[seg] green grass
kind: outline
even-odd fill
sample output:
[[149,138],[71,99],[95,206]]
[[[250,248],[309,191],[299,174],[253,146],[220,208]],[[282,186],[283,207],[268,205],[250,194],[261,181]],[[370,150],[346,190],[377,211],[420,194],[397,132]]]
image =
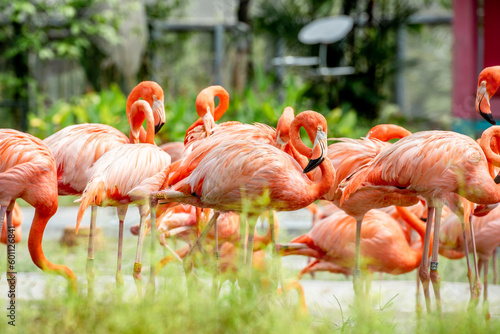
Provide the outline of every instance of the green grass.
[[[114,285],[109,283],[103,289],[99,277],[108,276],[114,277],[116,265],[116,240],[108,237],[102,248],[95,251],[96,286],[101,285],[101,292],[92,300],[87,299],[85,274],[86,246],[85,241],[73,248],[62,247],[57,241],[44,241],[44,248],[47,258],[56,263],[64,263],[70,266],[80,279],[78,296],[70,297],[61,292],[61,280],[49,278],[44,298],[40,300],[18,300],[16,327],[8,326],[6,316],[0,312],[0,333],[188,333],[405,333],[500,333],[500,319],[494,318],[487,323],[478,308],[476,313],[468,315],[465,311],[454,313],[445,313],[441,321],[433,315],[425,315],[418,323],[413,315],[403,318],[391,305],[393,296],[384,296],[383,301],[373,300],[369,305],[356,310],[349,305],[340,305],[332,297],[332,307],[322,310],[312,307],[308,316],[302,312],[292,293],[287,297],[274,291],[262,277],[273,277],[271,272],[255,274],[251,283],[254,287],[241,290],[229,282],[225,283],[219,298],[214,299],[209,270],[197,269],[196,273],[201,282],[194,278],[186,282],[181,265],[174,263],[170,264],[157,276],[158,287],[154,298],[138,298],[135,293],[118,293]],[[466,281],[465,270],[465,261],[440,260],[440,272],[444,281]],[[16,268],[18,272],[42,272],[31,263],[25,240],[17,247]],[[124,245],[124,256],[123,271],[125,275],[131,275],[136,245],[136,238],[126,238]],[[415,272],[399,276],[384,275],[383,279],[398,279],[415,281]],[[145,251],[143,272],[146,285],[149,272],[150,254]],[[317,279],[347,280],[341,275],[318,273]],[[297,274],[296,270],[284,269],[285,278],[293,278]],[[0,268],[5,268],[5,255],[0,255]],[[7,291],[2,291],[2,300],[6,301]],[[149,247],[149,238],[146,238],[145,250]],[[288,240],[288,236],[282,235],[279,239]],[[158,250],[157,259],[161,256],[162,251]],[[3,247],[1,254],[6,254]]]

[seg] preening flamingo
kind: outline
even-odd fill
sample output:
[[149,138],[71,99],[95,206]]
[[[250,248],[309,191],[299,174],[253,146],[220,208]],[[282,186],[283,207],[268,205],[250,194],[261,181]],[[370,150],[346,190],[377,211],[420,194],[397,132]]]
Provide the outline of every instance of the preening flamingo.
[[[58,195],[81,195],[90,179],[90,171],[95,162],[105,153],[114,148],[131,142],[132,136],[128,137],[113,127],[103,124],[77,124],[65,128],[48,137],[44,141],[49,147],[54,155],[57,167],[58,187]],[[130,117],[131,109],[134,102],[142,99],[148,102],[152,110],[152,114],[148,116],[154,120],[153,126],[156,132],[165,124],[164,95],[162,88],[157,83],[150,81],[143,81],[132,90],[127,99],[127,107],[126,111],[130,126],[139,130],[139,142],[145,142],[147,134],[142,127],[143,118]],[[89,237],[88,257],[86,268],[90,294],[92,291],[94,272],[93,266],[94,256],[93,238],[96,221],[96,208],[92,207]]]
[[[426,237],[425,236],[423,261],[419,271],[424,290],[428,312],[430,310],[429,287],[429,279],[432,281],[439,311],[441,311],[439,287],[440,278],[437,271],[439,242],[437,238],[441,219],[441,209],[445,201],[458,208],[458,197],[451,194],[459,194],[472,202],[482,204],[492,204],[500,201],[500,188],[490,176],[488,162],[500,167],[500,156],[494,154],[491,150],[490,144],[493,137],[500,136],[500,127],[493,126],[484,132],[481,138],[481,147],[469,137],[457,133],[445,131],[426,131],[413,134],[400,140],[396,143],[382,151],[374,160],[349,177],[343,186],[343,199],[349,198],[351,194],[362,193],[364,189],[399,193],[405,195],[419,195],[425,199],[428,206]],[[432,250],[431,271],[429,276],[427,258],[429,250],[430,233],[434,214],[434,241]]]
[[[307,273],[315,271],[328,271],[350,275],[354,267],[355,251],[356,220],[342,211],[338,211],[333,214],[315,223],[311,230],[306,234],[293,239],[289,244],[283,244],[278,246],[282,255],[303,255],[312,257],[316,259],[301,271],[299,278]],[[361,235],[361,253],[363,257],[363,266],[371,272],[382,272],[397,275],[412,271],[420,265],[422,254],[422,243],[409,244],[398,222],[390,215],[380,210],[369,210],[363,220],[363,227]],[[425,225],[414,215],[407,208],[396,207],[401,216],[423,239],[425,232]]]
[[[33,262],[44,271],[53,272],[65,277],[68,281],[70,289],[76,291],[77,287],[77,279],[73,272],[66,266],[51,263],[44,255],[42,247],[42,239],[46,225],[51,217],[56,213],[58,204],[56,164],[53,156],[46,144],[31,135],[14,130],[2,129],[0,133],[0,187],[0,222],[4,220],[5,214],[7,218],[7,244],[8,254],[15,249],[13,243],[15,239],[9,236],[14,230],[12,219],[12,212],[16,198],[22,198],[36,209],[28,240],[28,248]],[[8,275],[15,278],[14,268],[9,266]]]
[[492,116],[490,105],[490,100],[497,90],[500,84],[500,66],[491,66],[493,67],[488,67],[482,70],[478,78],[478,84],[475,105],[476,111],[485,119],[491,124],[496,125],[496,123]]
[[[142,264],[142,246],[144,231],[144,222],[148,209],[148,204],[145,197],[138,197],[132,198],[127,194],[134,188],[144,183],[153,190],[158,190],[166,177],[170,164],[170,156],[154,144],[153,118],[151,116],[151,108],[146,101],[139,100],[132,104],[130,115],[132,119],[136,119],[136,127],[131,128],[132,143],[120,146],[105,153],[94,165],[91,171],[91,178],[78,202],[81,202],[77,219],[77,231],[85,210],[89,205],[98,206],[116,206],[119,218],[119,241],[116,279],[118,284],[122,285],[123,279],[121,273],[122,244],[123,238],[123,225],[128,205],[134,203],[138,205],[140,214],[140,229],[134,274],[140,292],[140,284]],[[147,130],[146,143],[138,143],[139,130],[145,118],[147,123]]]
[[[292,157],[273,146],[255,141],[228,141],[217,144],[199,163],[189,175],[171,187],[152,195],[156,199],[190,204],[200,207],[208,207],[221,211],[247,212],[248,214],[255,215],[270,209],[288,211],[305,207],[324,195],[331,188],[335,173],[330,161],[324,159],[326,154],[326,119],[316,112],[308,111],[300,113],[293,121],[290,130],[291,141],[297,151],[312,160],[304,171]],[[322,172],[321,179],[315,182],[308,179],[302,172],[308,172],[319,165]],[[299,129],[303,126],[314,144],[312,149],[304,145],[300,139]],[[192,151],[191,155],[196,156],[205,151],[205,146],[212,147],[211,136]],[[250,218],[248,249],[247,254],[251,256],[253,245],[253,231],[256,221]],[[140,193],[144,194],[144,190],[137,189]],[[215,222],[214,217],[208,227]]]

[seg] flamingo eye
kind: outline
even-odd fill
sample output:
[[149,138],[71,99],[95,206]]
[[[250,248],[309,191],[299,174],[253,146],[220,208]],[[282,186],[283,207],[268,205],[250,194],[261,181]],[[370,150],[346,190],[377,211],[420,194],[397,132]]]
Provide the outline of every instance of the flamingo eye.
[[483,87],[486,87],[486,82],[487,81],[483,80],[480,85]]
[[317,129],[318,131],[322,131],[323,130],[322,126],[318,126]]

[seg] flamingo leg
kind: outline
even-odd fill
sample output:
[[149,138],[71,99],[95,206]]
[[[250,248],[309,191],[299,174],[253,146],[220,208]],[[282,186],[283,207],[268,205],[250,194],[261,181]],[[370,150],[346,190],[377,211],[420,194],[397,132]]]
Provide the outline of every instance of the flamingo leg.
[[118,207],[117,208],[117,213],[119,220],[119,225],[118,244],[117,265],[116,280],[117,286],[118,288],[122,287],[124,283],[122,273],[121,274],[123,247],[123,239],[124,221],[128,207],[129,206],[120,206]]
[[219,264],[220,256],[219,252],[218,235],[218,227],[217,220],[215,220],[214,225],[214,250],[215,266],[215,270],[213,280],[213,285],[214,299],[217,298],[219,292],[220,284],[220,262]]
[[184,268],[187,276],[191,271],[192,267],[191,265],[192,263],[192,258],[194,253],[197,249],[201,247],[201,242],[205,239],[208,234],[210,230],[217,220],[220,214],[220,212],[216,211],[200,235],[197,239],[195,243],[188,253],[185,258],[184,264]]
[[435,209],[434,207],[428,207],[427,219],[426,226],[422,258],[420,267],[419,268],[419,277],[422,283],[423,290],[426,303],[426,308],[429,315],[431,311],[430,295],[429,290],[430,279],[429,270],[429,253],[431,232],[432,228]]
[[468,240],[466,230],[465,223],[463,217],[460,217],[464,241],[464,246],[465,256],[467,264],[467,275],[469,282],[471,298],[471,301],[477,299],[478,296],[475,295],[473,279],[472,271],[470,263],[469,254]]
[[360,246],[361,236],[362,218],[356,219],[356,230],[355,253],[354,267],[353,276],[353,283],[355,294],[356,296],[360,297],[362,292],[362,283],[360,267]]
[[139,206],[140,216],[140,223],[138,241],[136,255],[136,259],[134,264],[133,275],[135,281],[139,296],[142,297],[142,274],[141,276],[142,268],[142,251],[144,238],[146,230],[145,222],[145,218],[147,209],[143,206]]
[[97,206],[93,205],[91,208],[91,215],[89,232],[88,249],[88,254],[86,266],[86,270],[88,285],[88,294],[89,298],[93,298],[94,286],[95,273],[94,266],[94,252],[95,242],[94,238],[96,226],[97,210]]
[[252,265],[253,247],[254,239],[254,234],[257,221],[256,217],[254,215],[250,215],[247,220],[248,228],[247,252],[246,256],[245,263],[248,269],[248,273],[250,274],[251,273]]
[[493,284],[497,284],[498,280],[497,260],[497,248],[495,248],[495,250],[493,252],[492,259],[493,269],[493,273],[494,277],[493,280]]
[[12,220],[12,216],[13,202],[7,207],[1,207],[0,218],[3,223],[5,214],[6,215],[7,229],[7,277],[8,288],[9,286],[10,302],[15,304],[15,292],[17,283],[17,279],[15,269],[15,231]]
[[480,276],[479,278],[480,272],[478,269],[478,265],[476,248],[475,237],[474,228],[472,222],[472,221],[469,216],[469,220],[471,235],[472,251],[473,255],[474,267],[476,276],[475,277],[474,295],[476,298],[476,304],[480,296],[481,291]]
[[420,319],[422,312],[422,306],[420,302],[420,284],[419,273],[417,270],[416,279],[416,309],[417,319]]
[[310,258],[311,260],[300,272],[297,277],[297,280],[301,280],[302,278],[305,274],[314,272],[314,267],[320,262],[318,259]]
[[431,260],[431,265],[430,278],[432,282],[434,292],[436,300],[436,304],[439,315],[443,314],[442,313],[442,308],[440,292],[440,285],[441,279],[438,272],[439,238],[440,222],[441,220],[442,206],[440,206],[435,209],[434,234],[432,251]]
[[483,302],[483,312],[486,316],[486,320],[490,318],[489,308],[489,304],[487,299],[488,297],[488,265],[489,259],[485,261],[483,260],[479,260],[479,262],[484,264],[483,281],[484,288],[483,297],[484,295]]
[[156,253],[156,233],[157,229],[156,224],[156,211],[158,200],[154,197],[150,197],[150,219],[151,241],[150,247],[151,259],[150,274],[149,285],[149,289],[148,293],[154,294],[156,286],[155,281],[155,273],[156,267],[152,264],[156,263],[155,257]]

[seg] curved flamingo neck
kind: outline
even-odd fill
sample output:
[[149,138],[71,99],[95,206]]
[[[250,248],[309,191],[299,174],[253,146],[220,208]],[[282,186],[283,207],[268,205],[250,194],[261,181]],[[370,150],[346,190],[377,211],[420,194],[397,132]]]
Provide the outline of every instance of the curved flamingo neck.
[[[413,229],[418,233],[421,239],[420,247],[417,249],[411,248],[414,257],[415,263],[410,264],[415,268],[420,264],[422,257],[424,244],[425,234],[425,228],[426,230],[425,224],[408,209],[404,207],[400,207],[396,206],[396,209],[401,218]],[[431,232],[430,242],[429,246],[431,250],[432,248],[433,240],[433,236]]]
[[132,104],[130,112],[130,139],[129,137],[131,143],[136,143],[140,142],[140,133],[141,129],[144,130],[142,125],[145,119],[146,121],[146,135],[143,143],[155,144],[154,139],[154,119],[151,107],[146,101],[142,100],[138,100]]
[[[159,84],[155,82],[151,81],[142,81],[132,90],[127,98],[126,108],[126,112],[129,123],[132,128],[131,118],[130,116],[132,105],[138,100],[142,99],[148,103],[152,108],[154,104],[154,100],[153,95],[159,100],[163,103],[164,101],[164,95],[163,90]],[[139,133],[138,138],[140,142],[147,142],[147,131],[142,128],[138,129]]]
[[[214,121],[218,121],[224,114],[227,110],[229,106],[229,93],[221,86],[215,85],[217,86],[211,86],[206,88],[199,93],[196,100],[196,110],[199,116],[202,118],[209,112],[212,114]],[[217,107],[215,107],[215,103],[214,101],[215,97],[219,97],[219,103]]]
[[497,167],[500,167],[500,155],[492,151],[492,139],[494,138],[496,145],[497,140],[500,139],[500,126],[492,126],[485,130],[480,139],[479,143],[489,163]]
[[392,124],[380,124],[375,126],[368,132],[367,137],[371,139],[375,138],[382,141],[388,141],[392,139],[400,139],[405,137],[411,134],[411,132],[400,126]]

